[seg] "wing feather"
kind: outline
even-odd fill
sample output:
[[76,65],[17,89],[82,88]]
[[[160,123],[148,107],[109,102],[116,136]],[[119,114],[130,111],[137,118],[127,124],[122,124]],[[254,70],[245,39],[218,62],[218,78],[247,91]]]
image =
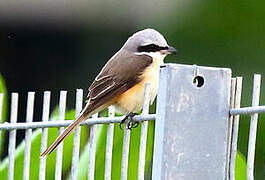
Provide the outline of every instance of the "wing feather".
[[99,74],[89,88],[88,99],[89,102],[94,104],[95,108],[100,106],[109,100],[121,94],[135,85],[140,81],[141,81],[140,76],[143,72],[152,62],[152,58],[148,56],[144,55],[140,56],[128,51],[123,49],[121,50],[112,57],[103,68]]

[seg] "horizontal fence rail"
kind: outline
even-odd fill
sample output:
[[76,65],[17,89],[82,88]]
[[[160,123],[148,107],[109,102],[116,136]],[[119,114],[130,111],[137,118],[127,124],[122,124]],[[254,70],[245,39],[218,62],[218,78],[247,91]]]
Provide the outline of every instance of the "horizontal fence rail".
[[243,114],[242,115],[246,114],[247,115],[251,115],[257,113],[265,113],[265,106],[256,106],[254,107],[249,107],[235,108],[230,110],[230,114],[233,115],[239,115]]
[[[0,124],[0,130],[4,130],[21,129],[32,129],[39,128],[58,127],[66,127],[72,123],[72,120],[60,120],[56,121],[41,122],[21,123],[7,123]],[[84,126],[96,124],[103,124],[116,123],[120,123],[125,116],[122,116],[118,117],[108,117],[92,118],[87,120],[80,124],[82,126]],[[148,115],[137,115],[132,118],[133,121],[138,122],[154,120],[156,119],[156,115],[154,114],[150,114]]]
[[[27,123],[9,123],[7,122],[0,124],[0,130],[24,129],[26,129],[45,128],[52,127],[66,127],[71,124],[71,120],[64,121],[66,120],[59,120],[57,121],[50,121],[44,122],[40,121]],[[232,116],[237,115],[249,115],[257,113],[265,113],[265,106],[257,106],[255,107],[251,107],[235,108],[230,110],[230,113]],[[103,117],[89,119],[80,124],[81,126],[85,126],[95,124],[101,124],[116,123],[120,123],[125,116],[121,116],[119,117],[107,117],[101,118]],[[153,114],[149,114],[147,115],[137,115],[132,118],[133,120],[137,122],[155,120],[157,115]]]

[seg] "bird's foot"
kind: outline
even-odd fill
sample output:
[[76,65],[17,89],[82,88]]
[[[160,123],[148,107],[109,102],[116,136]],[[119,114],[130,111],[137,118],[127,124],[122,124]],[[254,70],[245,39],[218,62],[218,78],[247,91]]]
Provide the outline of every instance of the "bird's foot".
[[136,115],[139,115],[136,113],[130,112],[130,113],[126,115],[124,119],[121,121],[120,125],[120,129],[122,129],[122,124],[124,124],[128,127],[126,128],[130,130],[133,128],[136,128],[139,124],[139,122],[136,122],[131,119]]

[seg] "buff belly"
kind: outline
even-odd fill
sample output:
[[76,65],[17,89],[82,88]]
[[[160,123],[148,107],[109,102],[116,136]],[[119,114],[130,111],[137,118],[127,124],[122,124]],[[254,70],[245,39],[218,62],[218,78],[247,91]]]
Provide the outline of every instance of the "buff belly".
[[131,88],[122,94],[118,96],[116,100],[114,105],[117,111],[121,113],[126,114],[130,112],[134,112],[136,113],[140,111],[142,109],[144,96],[144,91],[145,85],[146,83],[150,83],[150,103],[152,104],[157,94],[158,86],[159,72],[159,68],[162,63],[163,63],[163,59],[161,60],[153,60],[153,63],[146,68],[141,77],[142,80],[136,85]]

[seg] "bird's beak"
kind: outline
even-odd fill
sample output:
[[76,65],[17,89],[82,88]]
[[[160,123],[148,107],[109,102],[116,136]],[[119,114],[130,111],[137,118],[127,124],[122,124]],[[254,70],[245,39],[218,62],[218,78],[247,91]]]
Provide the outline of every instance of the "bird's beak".
[[177,52],[177,51],[174,47],[170,46],[169,45],[167,50],[168,54],[176,54]]

